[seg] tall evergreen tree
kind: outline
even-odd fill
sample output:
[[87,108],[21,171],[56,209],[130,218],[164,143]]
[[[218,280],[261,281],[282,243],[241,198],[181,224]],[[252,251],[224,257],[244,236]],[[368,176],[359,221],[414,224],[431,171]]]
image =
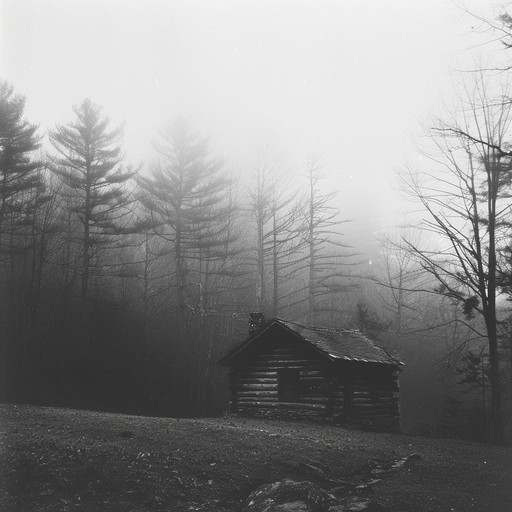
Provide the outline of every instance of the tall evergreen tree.
[[139,182],[144,193],[141,199],[151,216],[150,227],[161,237],[167,241],[174,261],[174,268],[170,273],[176,292],[176,304],[181,311],[185,308],[188,294],[197,295],[197,286],[217,272],[226,273],[225,259],[230,255],[230,240],[232,233],[229,228],[233,206],[226,200],[231,185],[227,176],[222,172],[223,164],[220,160],[211,157],[207,141],[194,134],[185,120],[179,120],[166,126],[161,133],[160,143],[156,146],[158,157],[149,177],[142,177]]
[[5,248],[7,234],[12,232],[16,225],[22,222],[27,206],[28,193],[41,186],[42,180],[39,171],[40,163],[32,156],[34,151],[39,147],[39,139],[36,134],[37,126],[30,123],[23,118],[26,98],[14,93],[14,87],[4,80],[0,84],[0,251]]
[[157,251],[155,263],[144,270],[153,275],[145,275],[144,283],[154,283],[159,289],[161,309],[158,331],[163,352],[174,361],[172,370],[166,378],[173,394],[167,399],[178,411],[190,413],[193,404],[204,406],[211,390],[207,389],[214,377],[210,373],[215,352],[213,347],[219,340],[220,322],[216,322],[226,301],[232,301],[233,277],[238,274],[236,257],[239,251],[235,244],[237,231],[234,215],[236,208],[232,181],[223,171],[223,162],[211,156],[207,141],[193,132],[187,122],[180,120],[163,127],[156,147],[157,157],[148,176],[141,176],[139,182],[142,190],[141,201],[146,210],[148,234],[154,235]]
[[102,114],[102,107],[87,99],[73,109],[77,119],[66,125],[59,125],[50,134],[50,139],[57,153],[52,169],[60,178],[65,186],[61,191],[65,199],[64,206],[76,217],[82,228],[76,240],[82,246],[81,296],[82,302],[86,301],[89,292],[90,276],[102,267],[94,265],[101,248],[108,247],[127,227],[125,217],[128,212],[131,199],[125,183],[134,176],[134,172],[122,166],[123,156],[121,146],[122,128],[109,128],[110,120]]
[[27,226],[33,218],[33,214],[43,195],[36,192],[42,190],[43,184],[40,171],[40,164],[33,156],[33,152],[38,148],[39,140],[36,134],[37,127],[24,119],[25,97],[15,94],[13,86],[2,80],[0,86],[0,322],[2,332],[0,336],[0,399],[8,398],[10,377],[7,373],[9,368],[12,372],[16,371],[12,358],[17,339],[14,332],[14,325],[19,315],[14,314],[21,295],[16,293],[17,289],[15,278],[15,264],[20,252],[27,248],[28,238],[22,235],[27,234]]

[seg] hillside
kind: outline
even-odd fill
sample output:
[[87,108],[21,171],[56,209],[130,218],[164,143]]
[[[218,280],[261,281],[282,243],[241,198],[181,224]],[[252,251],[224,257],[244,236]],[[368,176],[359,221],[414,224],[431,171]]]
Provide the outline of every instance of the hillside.
[[[395,512],[426,511],[508,511],[512,509],[512,449],[456,441],[363,432],[322,425],[262,421],[233,418],[195,419],[151,418],[65,409],[15,405],[0,405],[0,510],[5,511],[158,511],[239,511],[250,492],[262,484],[290,477],[296,480],[309,480],[328,490],[339,492],[362,485],[372,498]],[[387,470],[412,454],[413,463]]]

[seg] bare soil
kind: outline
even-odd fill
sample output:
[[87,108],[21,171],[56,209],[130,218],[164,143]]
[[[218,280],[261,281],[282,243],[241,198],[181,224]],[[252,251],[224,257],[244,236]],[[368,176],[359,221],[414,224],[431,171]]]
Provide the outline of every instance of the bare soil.
[[[289,478],[300,481],[308,480],[333,493],[353,492],[357,488],[394,512],[435,512],[456,511],[509,512],[512,508],[512,449],[459,441],[363,432],[333,426],[236,418],[188,419],[145,417],[23,405],[0,405],[0,511],[18,511],[130,511],[240,511],[249,493],[262,484]],[[395,465],[414,453],[408,463]]]

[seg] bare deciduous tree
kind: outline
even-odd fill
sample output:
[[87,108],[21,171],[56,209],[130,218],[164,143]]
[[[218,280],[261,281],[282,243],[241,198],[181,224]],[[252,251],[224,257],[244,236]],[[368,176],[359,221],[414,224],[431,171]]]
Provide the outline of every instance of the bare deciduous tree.
[[308,190],[302,213],[303,216],[301,230],[302,235],[307,245],[306,253],[307,277],[307,317],[309,325],[314,325],[317,320],[317,312],[330,310],[331,298],[334,293],[345,291],[352,287],[348,280],[350,273],[347,269],[355,263],[349,259],[355,254],[346,253],[347,246],[341,242],[342,235],[337,229],[341,223],[348,221],[339,219],[339,210],[331,204],[337,192],[322,192],[319,186],[322,176],[323,167],[317,157],[311,157],[307,163],[306,176]]
[[[302,255],[305,245],[298,232],[300,213],[299,204],[294,197],[294,192],[284,185],[284,181],[281,175],[278,160],[267,150],[261,150],[257,160],[254,175],[254,187],[249,190],[249,206],[250,214],[254,221],[256,230],[255,245],[257,275],[256,294],[256,306],[261,311],[268,309],[274,317],[278,316],[286,305],[284,300],[287,293],[284,289],[283,282],[292,267]],[[267,287],[271,290],[267,294]]]
[[437,152],[431,157],[436,171],[418,173],[408,172],[406,182],[410,191],[422,204],[429,217],[424,223],[425,228],[439,236],[440,244],[436,247],[422,248],[411,242],[409,246],[419,259],[423,268],[435,277],[438,283],[437,292],[461,303],[465,315],[480,314],[484,320],[489,349],[491,398],[495,443],[503,442],[503,424],[500,379],[496,307],[497,287],[497,249],[502,241],[503,228],[510,216],[511,206],[509,197],[512,154],[509,149],[509,143],[512,106],[510,102],[508,89],[503,90],[498,96],[490,96],[491,84],[485,80],[483,74],[476,75],[472,85],[465,83],[460,98],[460,106],[447,121],[439,120],[430,133]]

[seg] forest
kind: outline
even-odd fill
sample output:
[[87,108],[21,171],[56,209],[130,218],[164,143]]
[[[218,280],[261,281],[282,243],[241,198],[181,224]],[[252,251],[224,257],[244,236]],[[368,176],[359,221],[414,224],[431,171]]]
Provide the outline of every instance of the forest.
[[[109,121],[109,112],[89,98],[70,108],[71,121],[44,132],[25,113],[26,97],[5,79],[0,84],[0,401],[30,403],[173,417],[216,416],[227,411],[227,373],[217,362],[234,344],[247,336],[250,311],[305,324],[339,328],[357,328],[405,363],[400,379],[402,431],[409,433],[500,443],[512,440],[512,209],[512,94],[507,69],[492,68],[465,74],[457,81],[458,101],[429,125],[423,163],[399,170],[404,192],[421,210],[422,216],[379,234],[370,262],[364,248],[342,235],[350,221],[341,215],[336,193],[329,188],[321,154],[306,159],[293,182],[279,173],[279,162],[267,148],[260,149],[243,178],[209,147],[209,139],[183,117],[173,118],[161,128],[151,159],[140,164],[126,161],[122,128]],[[512,18],[505,14],[489,25],[500,30],[503,55],[512,45]]]

